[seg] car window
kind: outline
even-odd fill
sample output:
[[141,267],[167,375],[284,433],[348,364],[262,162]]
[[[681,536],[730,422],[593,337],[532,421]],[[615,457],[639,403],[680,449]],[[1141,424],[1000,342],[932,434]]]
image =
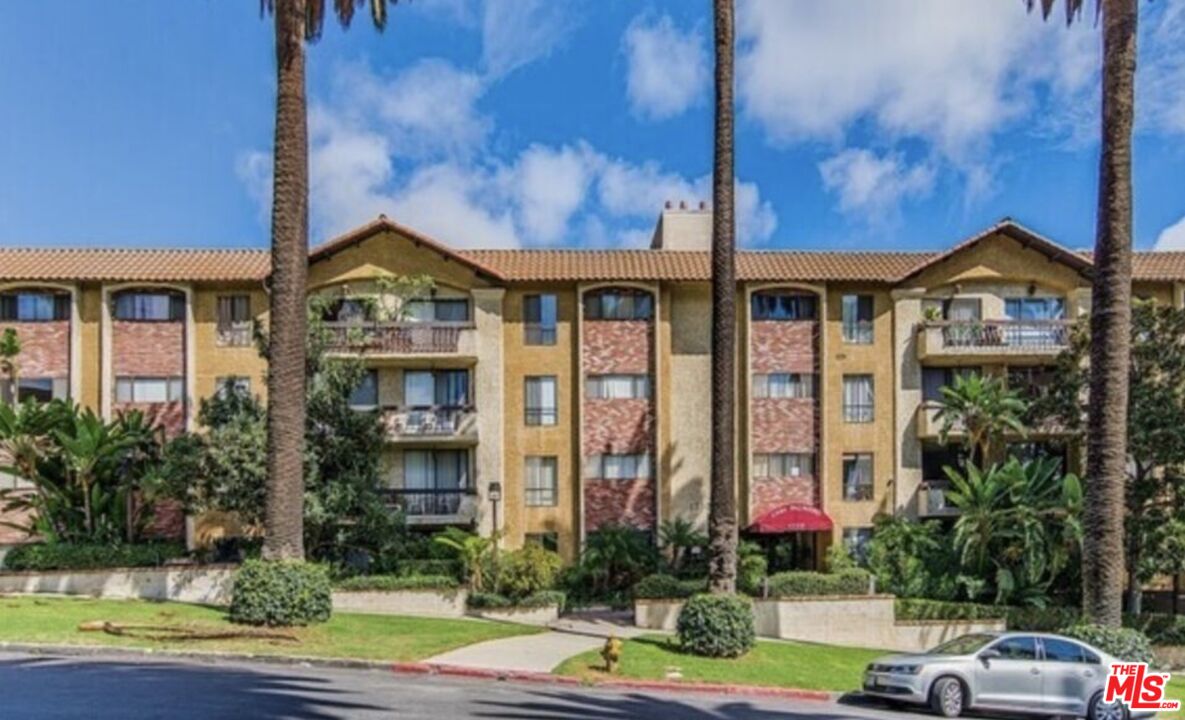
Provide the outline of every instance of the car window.
[[937,655],[961,655],[974,653],[992,640],[994,636],[983,634],[969,634],[943,643],[929,650],[926,654]]
[[1036,638],[1023,636],[1007,638],[993,645],[992,649],[998,651],[1003,659],[1016,660],[1035,660],[1037,656]]
[[1085,648],[1075,643],[1064,640],[1052,638],[1043,638],[1042,642],[1044,649],[1045,659],[1051,662],[1074,663],[1087,663]]

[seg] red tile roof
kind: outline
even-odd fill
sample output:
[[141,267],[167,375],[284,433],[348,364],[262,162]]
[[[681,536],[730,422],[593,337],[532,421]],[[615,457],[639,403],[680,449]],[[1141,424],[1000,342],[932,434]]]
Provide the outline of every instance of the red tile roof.
[[0,248],[0,279],[8,281],[43,281],[66,280],[94,281],[195,282],[235,281],[260,281],[269,273],[270,253],[265,250],[185,250],[163,249],[62,249]]

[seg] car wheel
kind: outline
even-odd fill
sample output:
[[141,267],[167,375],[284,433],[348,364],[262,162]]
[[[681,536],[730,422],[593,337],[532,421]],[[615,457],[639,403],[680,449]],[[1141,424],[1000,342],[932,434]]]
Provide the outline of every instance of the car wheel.
[[930,695],[930,704],[932,711],[943,717],[957,717],[962,714],[966,703],[966,694],[962,683],[956,678],[944,677],[937,680],[932,687]]
[[1088,720],[1129,720],[1130,714],[1128,710],[1120,700],[1110,704],[1105,704],[1103,693],[1099,692],[1094,695],[1090,703],[1088,710]]

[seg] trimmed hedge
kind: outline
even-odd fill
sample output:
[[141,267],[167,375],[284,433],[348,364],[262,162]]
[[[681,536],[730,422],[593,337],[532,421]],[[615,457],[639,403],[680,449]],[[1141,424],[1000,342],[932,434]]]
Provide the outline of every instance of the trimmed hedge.
[[468,606],[472,609],[532,609],[553,606],[564,607],[567,598],[563,592],[554,590],[543,590],[519,599],[514,599],[497,593],[477,592],[470,594],[468,598]]
[[235,575],[228,615],[232,622],[251,625],[282,626],[306,625],[324,622],[330,618],[332,610],[332,592],[328,573],[323,566],[302,562],[248,560]]
[[17,571],[83,570],[113,568],[158,567],[168,561],[186,556],[186,550],[182,544],[157,542],[130,545],[80,544],[57,543],[20,545],[13,548],[4,556],[3,565],[6,570]]
[[1131,628],[1114,628],[1097,625],[1087,625],[1083,624],[1065,628],[1059,631],[1060,634],[1083,641],[1121,660],[1132,662],[1153,663],[1153,655],[1149,638],[1139,631]]
[[707,591],[707,580],[703,578],[682,580],[668,574],[655,574],[646,577],[639,581],[633,588],[632,592],[635,599],[685,599]]
[[407,576],[389,575],[354,576],[336,583],[336,589],[344,591],[398,591],[421,590],[454,590],[459,587],[460,583],[455,577],[443,575],[411,575]]
[[394,574],[401,577],[422,576],[446,576],[455,578],[459,581],[461,577],[461,566],[459,562],[449,559],[409,559],[397,561]]
[[1124,625],[1142,632],[1147,635],[1153,645],[1185,646],[1185,615],[1177,616],[1166,614],[1149,613],[1139,616],[1124,616]]
[[683,650],[700,656],[732,658],[740,657],[749,651],[756,642],[755,623],[751,600],[737,595],[718,595],[700,594],[691,598],[684,604],[677,621],[677,636]]
[[852,569],[836,573],[827,574],[815,572],[782,572],[771,575],[767,580],[769,598],[805,596],[850,595],[868,595],[871,575],[863,569]]
[[1041,608],[1000,606],[965,602],[940,601],[915,598],[898,598],[896,602],[896,616],[898,620],[909,621],[930,620],[968,621],[991,620],[1004,620],[1009,631],[1056,632],[1061,628],[1078,624],[1080,613],[1076,608],[1060,607]]

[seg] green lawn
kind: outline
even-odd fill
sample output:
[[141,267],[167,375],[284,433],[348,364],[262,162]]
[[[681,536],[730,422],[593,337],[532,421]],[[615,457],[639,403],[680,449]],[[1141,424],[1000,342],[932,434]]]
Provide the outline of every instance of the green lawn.
[[[1169,700],[1180,700],[1185,705],[1185,673],[1173,673],[1173,679],[1167,686],[1164,697]],[[1166,718],[1181,718],[1185,709],[1181,712],[1168,712],[1160,713],[1157,717]]]
[[[673,639],[660,636],[646,636],[637,639],[624,641],[619,676],[632,679],[667,680],[672,670],[681,673],[683,681],[776,686],[810,690],[851,691],[859,689],[864,668],[872,658],[884,655],[884,651],[791,642],[759,641],[753,650],[743,657],[735,660],[711,659],[682,654],[672,645]],[[571,658],[556,669],[555,673],[593,680],[605,678],[602,659],[596,651]]]
[[198,640],[156,640],[114,636],[100,632],[82,632],[77,629],[80,623],[94,621],[191,626],[196,628],[233,630],[242,628],[228,622],[220,609],[174,603],[63,598],[0,596],[0,641],[84,645],[110,645],[168,650],[208,651],[388,661],[415,661],[476,642],[539,632],[535,628],[465,619],[435,619],[336,613],[327,624],[290,630],[299,642],[258,639]]

